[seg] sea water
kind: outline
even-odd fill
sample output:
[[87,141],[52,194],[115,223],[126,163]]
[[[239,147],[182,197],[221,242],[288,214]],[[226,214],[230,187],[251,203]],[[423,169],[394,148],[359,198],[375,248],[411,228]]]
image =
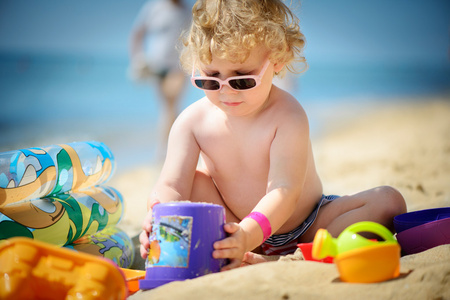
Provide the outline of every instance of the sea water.
[[[154,158],[155,147],[158,136],[158,123],[161,107],[156,81],[145,83],[136,83],[127,77],[128,61],[126,57],[107,57],[17,54],[0,54],[0,151],[59,143],[96,139],[105,142],[113,151],[121,169],[151,162]],[[286,86],[302,104],[308,113],[312,135],[320,134],[323,124],[333,116],[338,118],[340,112],[349,107],[364,109],[377,102],[398,97],[412,100],[423,95],[448,94],[450,90],[450,64],[326,64],[318,62],[310,62],[307,72],[299,76],[285,78],[281,85]],[[180,109],[184,108],[204,95],[202,91],[194,88],[186,80],[186,86],[181,100]]]

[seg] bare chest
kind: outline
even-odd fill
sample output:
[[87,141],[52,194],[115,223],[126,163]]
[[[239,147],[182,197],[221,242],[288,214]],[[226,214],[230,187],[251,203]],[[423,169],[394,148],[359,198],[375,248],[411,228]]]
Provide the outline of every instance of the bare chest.
[[269,166],[270,147],[274,137],[274,131],[266,127],[260,127],[256,128],[251,126],[247,127],[231,128],[226,126],[207,129],[198,140],[200,148],[209,169],[214,173],[218,172],[223,176],[231,176],[235,177],[241,174],[257,176],[257,177],[264,176],[267,178],[267,174]]
[[215,135],[212,131],[206,140],[199,140],[203,162],[209,174],[213,179],[224,201],[230,210],[240,219],[251,211],[251,210],[266,193],[269,169],[269,163],[270,147],[272,139],[266,134],[244,134],[244,132],[234,135]]

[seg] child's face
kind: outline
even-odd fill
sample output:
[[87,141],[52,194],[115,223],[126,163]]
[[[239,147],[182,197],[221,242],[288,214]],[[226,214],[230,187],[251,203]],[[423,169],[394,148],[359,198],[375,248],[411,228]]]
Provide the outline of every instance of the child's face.
[[[249,90],[243,90],[237,91],[224,84],[219,90],[209,91],[205,91],[206,96],[212,103],[218,107],[228,115],[237,116],[242,116],[251,115],[259,111],[266,103],[269,99],[269,95],[272,85],[273,73],[281,70],[282,66],[275,65],[270,61],[263,75],[261,73],[261,84],[254,88]],[[268,53],[263,47],[257,47],[252,50],[248,59],[243,63],[231,63],[230,61],[213,57],[211,64],[200,66],[200,72],[202,76],[207,76],[216,77],[222,80],[225,80],[230,77],[248,75],[258,75],[263,71],[264,66],[268,59]]]

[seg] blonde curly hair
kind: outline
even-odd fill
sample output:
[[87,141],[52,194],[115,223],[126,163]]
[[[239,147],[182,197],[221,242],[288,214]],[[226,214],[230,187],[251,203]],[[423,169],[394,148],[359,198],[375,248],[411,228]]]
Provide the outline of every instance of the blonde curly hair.
[[210,64],[213,56],[236,63],[243,63],[248,57],[252,49],[259,45],[264,45],[269,51],[269,59],[275,63],[284,63],[286,67],[279,73],[284,73],[286,68],[290,71],[299,73],[294,67],[294,62],[303,62],[305,67],[302,71],[306,70],[306,60],[302,54],[305,43],[304,35],[300,31],[298,19],[281,0],[198,0],[194,5],[192,10],[193,18],[190,29],[183,38],[184,47],[181,53],[181,62],[184,69],[188,72],[192,70],[192,66],[197,60],[205,64]]

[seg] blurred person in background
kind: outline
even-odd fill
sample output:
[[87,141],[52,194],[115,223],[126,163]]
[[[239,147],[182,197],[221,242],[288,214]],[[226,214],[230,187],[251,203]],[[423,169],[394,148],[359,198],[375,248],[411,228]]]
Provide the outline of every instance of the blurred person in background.
[[157,160],[163,160],[167,145],[167,139],[171,126],[179,112],[180,97],[186,82],[186,77],[180,66],[177,48],[180,35],[189,23],[191,15],[189,7],[181,0],[152,0],[145,3],[137,16],[131,33],[130,44],[130,58],[129,75],[133,80],[151,84],[156,80],[160,97],[161,112],[159,120],[158,133],[159,137],[156,156]]

